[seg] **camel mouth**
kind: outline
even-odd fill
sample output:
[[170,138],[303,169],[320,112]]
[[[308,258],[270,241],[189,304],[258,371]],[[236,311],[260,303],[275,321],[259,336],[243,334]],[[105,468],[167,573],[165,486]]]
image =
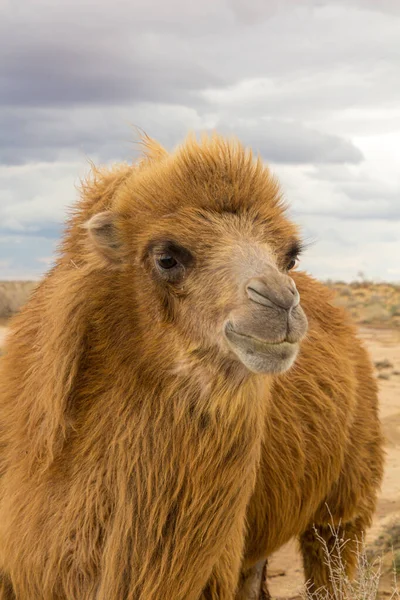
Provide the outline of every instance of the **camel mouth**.
[[297,342],[292,342],[286,339],[282,339],[275,341],[267,340],[256,337],[256,336],[237,331],[233,326],[232,322],[228,321],[225,326],[225,335],[228,336],[240,338],[244,338],[250,340],[260,346],[260,347],[265,346],[278,346],[282,344],[294,344]]
[[253,372],[262,373],[280,373],[284,372],[290,368],[294,362],[297,356],[299,348],[299,343],[289,341],[286,339],[275,341],[264,340],[241,332],[237,332],[229,320],[225,325],[224,330],[224,334],[230,348],[247,368]]

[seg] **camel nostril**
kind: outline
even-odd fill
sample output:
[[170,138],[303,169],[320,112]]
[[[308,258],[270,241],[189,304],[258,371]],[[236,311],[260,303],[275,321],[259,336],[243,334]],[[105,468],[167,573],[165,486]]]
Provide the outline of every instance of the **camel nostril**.
[[277,304],[267,296],[266,292],[250,285],[246,286],[246,292],[249,299],[259,304],[272,308]]
[[300,298],[295,284],[292,280],[284,279],[280,276],[279,278],[273,277],[267,279],[257,277],[249,280],[246,285],[246,293],[249,299],[257,303],[270,308],[277,307],[282,308],[289,311],[297,306]]

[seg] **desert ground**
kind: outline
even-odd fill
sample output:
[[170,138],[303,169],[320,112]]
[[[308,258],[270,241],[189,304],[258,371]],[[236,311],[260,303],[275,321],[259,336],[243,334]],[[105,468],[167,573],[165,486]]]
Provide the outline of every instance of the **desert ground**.
[[[386,439],[386,470],[373,525],[369,531],[366,539],[369,560],[381,559],[380,598],[400,598],[398,595],[392,596],[393,588],[393,575],[396,570],[400,581],[400,285],[382,284],[374,284],[366,282],[354,282],[353,284],[337,283],[328,283],[336,294],[334,302],[348,308],[359,327],[359,336],[368,349],[374,364],[380,392],[380,414]],[[294,540],[270,558],[268,576],[269,587],[273,598],[277,600],[298,599],[304,583],[300,557]],[[28,282],[5,284],[0,283],[0,348],[4,343],[7,332],[7,319],[25,299],[33,286]],[[5,314],[1,314],[2,306]]]

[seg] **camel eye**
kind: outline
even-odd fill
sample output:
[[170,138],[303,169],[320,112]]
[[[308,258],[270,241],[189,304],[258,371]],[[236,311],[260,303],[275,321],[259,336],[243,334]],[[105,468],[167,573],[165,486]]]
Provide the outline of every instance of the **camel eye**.
[[155,273],[164,281],[172,284],[181,282],[184,277],[189,273],[194,262],[194,258],[190,251],[173,240],[156,240],[150,243],[147,252],[151,252],[153,264],[155,268]]
[[157,262],[160,268],[164,270],[168,270],[172,269],[178,265],[178,264],[177,260],[173,257],[169,255],[163,255],[157,259]]
[[299,240],[293,240],[286,253],[285,260],[286,265],[285,267],[287,271],[292,270],[297,264],[299,260],[299,256],[300,256],[304,248],[304,244]]
[[185,274],[185,268],[183,264],[179,260],[174,257],[172,253],[166,252],[165,253],[161,253],[157,256],[155,256],[155,263],[157,271],[160,277],[165,281],[171,283],[177,283],[181,281]]

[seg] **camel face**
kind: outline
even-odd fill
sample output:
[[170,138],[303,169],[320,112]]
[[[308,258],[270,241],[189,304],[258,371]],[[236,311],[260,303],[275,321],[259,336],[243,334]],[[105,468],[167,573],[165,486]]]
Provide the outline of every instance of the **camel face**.
[[288,219],[277,183],[267,167],[238,145],[215,138],[199,144],[189,142],[174,154],[151,160],[132,175],[116,193],[112,210],[94,215],[87,224],[90,236],[101,253],[114,268],[123,268],[135,302],[135,309],[141,316],[141,329],[150,340],[157,338],[159,352],[163,351],[171,357],[172,369],[182,369],[196,361],[218,368],[222,366],[246,376],[251,373],[284,373],[293,363],[307,329],[307,322],[294,281],[290,276],[301,249],[297,227]]
[[[171,311],[175,330],[179,331],[188,342],[204,353],[212,349],[218,358],[245,366],[247,371],[258,373],[281,373],[291,367],[297,356],[300,343],[307,331],[307,319],[300,304],[300,297],[290,272],[298,252],[298,241],[292,241],[281,257],[266,239],[264,230],[253,216],[237,213],[217,214],[203,210],[202,216],[189,214],[185,211],[167,218],[162,232],[148,243],[144,258],[145,274],[151,281],[153,297],[159,296],[159,314],[163,320],[163,301]],[[197,232],[197,236],[191,235],[191,231]]]
[[257,240],[256,232],[250,233],[250,226],[245,217],[227,216],[210,218],[208,228],[203,225],[201,242],[186,239],[181,242],[172,241],[167,238],[181,239],[178,226],[173,237],[165,231],[163,240],[151,245],[151,258],[154,274],[160,286],[167,289],[167,293],[181,294],[181,300],[176,306],[175,317],[190,338],[194,338],[205,347],[218,346],[219,352],[241,362],[250,371],[258,373],[280,373],[291,367],[297,356],[300,343],[307,331],[307,319],[301,306],[299,293],[287,267],[294,262],[293,257],[281,271],[268,243]]

